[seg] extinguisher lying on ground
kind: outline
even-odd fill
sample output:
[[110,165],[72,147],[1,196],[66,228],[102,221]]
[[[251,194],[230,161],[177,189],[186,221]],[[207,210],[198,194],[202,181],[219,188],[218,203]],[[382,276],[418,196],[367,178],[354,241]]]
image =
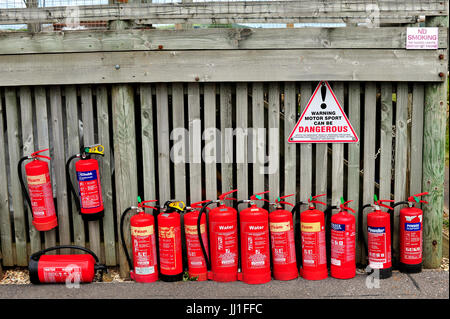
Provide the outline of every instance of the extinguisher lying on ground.
[[[366,254],[369,260],[369,267],[373,270],[368,273],[370,274],[378,270],[380,279],[385,279],[392,276],[392,236],[391,225],[393,225],[393,218],[392,207],[382,204],[386,202],[395,202],[392,200],[378,200],[376,194],[374,197],[374,204],[367,204],[362,207],[359,212],[359,222],[360,228],[359,232],[363,238]],[[373,211],[367,214],[367,242],[364,235],[363,228],[363,214],[364,208],[372,207]],[[380,207],[388,208],[388,212],[383,212]]]
[[[42,152],[48,151],[48,149],[44,149],[33,153],[20,159],[18,163],[18,174],[23,194],[32,212],[33,218],[32,223],[38,231],[47,231],[55,228],[58,224],[54,204],[52,185],[50,179],[49,168],[48,163],[39,159],[40,158],[44,158],[49,160],[52,158],[38,154]],[[33,160],[25,165],[25,171],[29,192],[29,196],[23,179],[22,170],[22,163],[27,160]]]
[[80,154],[77,154],[70,157],[66,163],[66,178],[72,193],[75,198],[77,198],[75,188],[71,182],[70,169],[70,162],[77,158],[81,159],[75,163],[76,174],[78,182],[79,200],[75,200],[77,207],[81,214],[83,220],[88,221],[98,220],[104,216],[104,209],[102,195],[98,161],[91,158],[91,155],[99,155],[104,156],[104,147],[99,144],[81,148]]
[[275,202],[271,203],[276,209],[269,214],[269,223],[272,255],[273,275],[274,279],[279,280],[290,280],[298,278],[298,271],[296,259],[296,252],[294,232],[293,214],[295,213],[295,210],[289,211],[283,208],[282,205],[286,205],[295,206],[288,202],[282,201],[282,199],[295,195],[291,194],[276,198]]
[[158,211],[157,222],[159,249],[160,278],[162,281],[171,282],[183,280],[183,261],[182,254],[181,231],[181,221],[180,214],[185,211],[185,204],[181,201],[174,201],[170,200],[165,203],[163,207]]
[[421,272],[422,268],[423,239],[422,235],[423,231],[423,211],[419,208],[414,206],[414,204],[423,203],[428,204],[428,202],[419,199],[418,197],[424,195],[428,195],[428,192],[424,192],[410,196],[407,201],[403,201],[395,203],[391,206],[394,208],[400,205],[407,205],[407,207],[402,208],[399,213],[400,245],[400,255],[399,270],[406,273],[416,273]]
[[[236,281],[238,276],[238,261],[239,255],[238,240],[238,214],[235,208],[225,205],[224,200],[237,200],[226,196],[238,190],[232,190],[221,195],[218,200],[214,200],[206,202],[200,211],[197,222],[197,226],[198,236],[202,250],[203,256],[205,259],[208,271],[208,279],[220,282],[227,282]],[[206,253],[206,246],[201,234],[201,223],[202,217],[208,206],[215,203],[219,205],[208,212],[209,243],[210,253]]]
[[[31,255],[28,267],[31,283],[35,284],[48,283],[88,283],[93,281],[97,271],[101,271],[99,282],[102,280],[103,272],[107,270],[106,266],[99,263],[99,260],[95,253],[88,249],[83,247],[70,245],[63,245],[49,248],[42,250]],[[58,255],[45,255],[47,252],[64,248],[81,250],[88,253],[86,254]]]
[[331,261],[330,272],[332,277],[340,279],[349,279],[355,277],[356,273],[356,264],[355,257],[356,247],[355,232],[356,234],[355,217],[349,212],[356,213],[352,208],[345,206],[349,203],[353,201],[352,200],[344,202],[342,198],[341,199],[340,211],[331,217]]
[[208,272],[205,258],[204,258],[198,235],[199,232],[205,246],[205,250],[208,258],[209,248],[207,238],[206,215],[203,214],[200,221],[200,231],[198,231],[197,223],[200,209],[202,208],[202,204],[209,202],[208,200],[191,204],[190,207],[186,207],[187,213],[184,214],[184,226],[186,241],[186,246],[188,262],[188,270],[189,278],[195,278],[199,281],[206,281]]
[[246,208],[239,212],[241,255],[242,273],[238,273],[238,279],[248,284],[262,284],[271,281],[270,252],[269,229],[269,214],[267,210],[256,205],[254,201],[259,200],[269,202],[261,196],[269,191],[253,194],[249,200],[242,200],[238,201],[237,205],[244,203],[249,203],[250,207]]
[[[138,197],[138,206],[133,206],[129,207],[122,213],[120,221],[120,230],[122,246],[124,250],[130,269],[130,277],[137,282],[147,283],[156,281],[158,277],[157,246],[155,232],[155,219],[153,215],[144,212],[144,208],[158,209],[156,207],[145,205],[147,203],[156,202],[156,200],[141,201],[140,197]],[[132,212],[138,213],[130,218],[130,224],[132,248],[133,262],[130,257],[127,248],[124,236],[124,222],[126,215]]]

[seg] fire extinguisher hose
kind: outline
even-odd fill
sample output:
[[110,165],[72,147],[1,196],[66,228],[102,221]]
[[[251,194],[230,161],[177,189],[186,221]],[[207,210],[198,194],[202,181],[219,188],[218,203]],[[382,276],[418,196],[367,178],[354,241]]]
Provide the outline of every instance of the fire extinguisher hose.
[[66,177],[68,188],[69,188],[71,193],[74,197],[74,200],[78,211],[80,211],[80,201],[77,194],[75,189],[71,180],[70,169],[70,165],[71,161],[80,156],[77,154],[75,155],[73,155],[67,160],[65,168],[66,170]]
[[27,157],[23,157],[19,160],[17,168],[19,180],[21,186],[22,192],[29,206],[30,212],[32,209],[31,201],[24,182],[22,171],[22,165],[24,161],[29,159],[28,155]]
[[[201,218],[203,214],[206,210],[207,206],[211,205],[212,204],[216,202],[214,201],[209,201],[203,205],[199,213],[197,223],[197,228],[198,236],[203,256],[204,257],[207,269],[209,272],[211,269],[211,262],[208,258],[208,255],[206,251],[205,245],[204,245],[201,233]],[[209,238],[208,233],[208,231],[206,235],[208,239]]]
[[366,257],[368,257],[368,246],[366,238],[364,234],[363,227],[364,222],[363,221],[363,213],[364,209],[365,209],[372,206],[372,204],[367,204],[361,207],[358,214],[358,228],[359,238],[363,238],[362,239],[364,246]]
[[300,266],[302,265],[302,258],[301,243],[300,230],[301,232],[300,225],[300,213],[299,211],[298,217],[294,221],[294,217],[296,213],[302,205],[306,204],[305,202],[299,201],[294,206],[291,211],[293,217],[293,221],[295,224],[294,231],[295,237],[299,239],[295,246],[296,258],[299,267]]
[[129,207],[122,213],[120,221],[120,232],[122,245],[130,270],[134,269],[133,268],[133,264],[128,251],[125,240],[124,235],[123,227],[124,225],[124,221],[127,214],[132,211],[133,207]]

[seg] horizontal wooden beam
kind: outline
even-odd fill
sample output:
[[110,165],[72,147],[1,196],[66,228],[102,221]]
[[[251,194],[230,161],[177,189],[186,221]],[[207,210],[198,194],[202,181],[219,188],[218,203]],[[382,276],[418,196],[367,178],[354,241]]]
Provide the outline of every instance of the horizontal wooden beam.
[[433,0],[429,1],[405,0],[400,1],[388,0],[367,1],[363,0],[337,0],[333,1],[313,0],[295,0],[297,1],[211,2],[176,3],[162,3],[122,4],[86,6],[4,9],[0,10],[0,24],[45,23],[64,23],[67,18],[73,20],[74,16],[82,21],[134,20],[144,23],[284,23],[329,21],[348,22],[365,22],[369,20],[373,22],[406,23],[416,22],[418,16],[426,15],[431,16],[446,15],[447,1]]
[[[0,55],[0,86],[71,84],[170,82],[202,82],[301,81],[316,81],[320,80],[339,81],[443,81],[439,74],[447,71],[447,50],[434,50],[430,51],[412,50],[358,49],[353,50],[337,49],[307,49],[303,50],[240,50],[166,51],[134,51],[91,53],[28,54],[18,55]],[[444,59],[439,59],[440,54],[444,54]]]
[[[248,29],[207,29],[185,30],[159,30],[93,31],[44,32],[33,34],[26,32],[0,33],[0,54],[58,53],[81,52],[116,51],[180,50],[266,49],[303,49],[326,48],[334,49],[353,48],[368,49],[372,48],[383,49],[404,49],[406,42],[406,27],[365,28],[346,28]],[[439,28],[439,48],[443,49],[447,48],[447,28]]]

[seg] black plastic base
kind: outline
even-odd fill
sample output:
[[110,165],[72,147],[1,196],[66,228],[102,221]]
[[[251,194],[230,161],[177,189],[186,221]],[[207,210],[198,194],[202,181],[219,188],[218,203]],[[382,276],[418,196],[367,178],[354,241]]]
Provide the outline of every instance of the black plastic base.
[[93,221],[98,220],[104,217],[104,210],[101,211],[96,213],[90,214],[85,214],[81,213],[82,219],[85,221]]
[[159,275],[159,279],[165,282],[172,282],[181,281],[183,278],[183,273],[179,273],[181,274],[173,275],[167,275],[161,274]]
[[420,273],[422,270],[422,263],[413,265],[409,264],[399,263],[399,270],[404,273]]
[[370,272],[368,273],[369,275],[375,272],[375,271],[379,271],[379,279],[386,279],[391,277],[392,275],[392,267],[384,269],[374,269]]
[[33,284],[41,284],[40,280],[39,282],[38,269],[38,260],[35,260],[31,258],[30,259],[28,267],[30,280],[30,282]]

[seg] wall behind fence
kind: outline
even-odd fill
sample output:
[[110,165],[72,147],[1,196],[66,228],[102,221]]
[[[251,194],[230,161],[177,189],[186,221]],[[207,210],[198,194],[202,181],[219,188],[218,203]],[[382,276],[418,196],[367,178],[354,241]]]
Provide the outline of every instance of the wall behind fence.
[[[407,194],[420,192],[422,183],[422,152],[424,87],[422,83],[390,82],[332,82],[331,86],[361,140],[355,144],[288,144],[286,140],[318,82],[261,82],[257,83],[168,83],[124,85],[129,94],[117,94],[123,85],[105,85],[6,87],[0,89],[0,225],[3,266],[26,266],[31,253],[50,245],[71,243],[92,248],[107,265],[125,264],[118,250],[118,205],[135,206],[137,194],[146,199],[158,199],[160,203],[173,198],[190,202],[216,198],[219,193],[238,188],[238,199],[246,198],[255,192],[270,190],[268,198],[272,200],[280,195],[295,193],[288,201],[306,200],[311,194],[327,193],[327,202],[336,206],[341,196],[353,201],[350,206],[356,210],[360,205],[372,202],[374,193],[381,198],[404,199]],[[105,205],[105,217],[100,221],[84,224],[68,191],[64,169],[65,161],[72,155],[78,153],[81,145],[102,143],[106,150],[104,158],[99,158],[103,194]],[[17,161],[23,156],[50,146],[51,174],[59,224],[57,229],[44,233],[37,232],[31,222],[31,214],[23,198],[17,176]],[[398,238],[394,238],[394,256],[398,254]],[[134,199],[128,203],[119,202],[128,197]],[[359,260],[362,252],[360,244],[357,252]]]

